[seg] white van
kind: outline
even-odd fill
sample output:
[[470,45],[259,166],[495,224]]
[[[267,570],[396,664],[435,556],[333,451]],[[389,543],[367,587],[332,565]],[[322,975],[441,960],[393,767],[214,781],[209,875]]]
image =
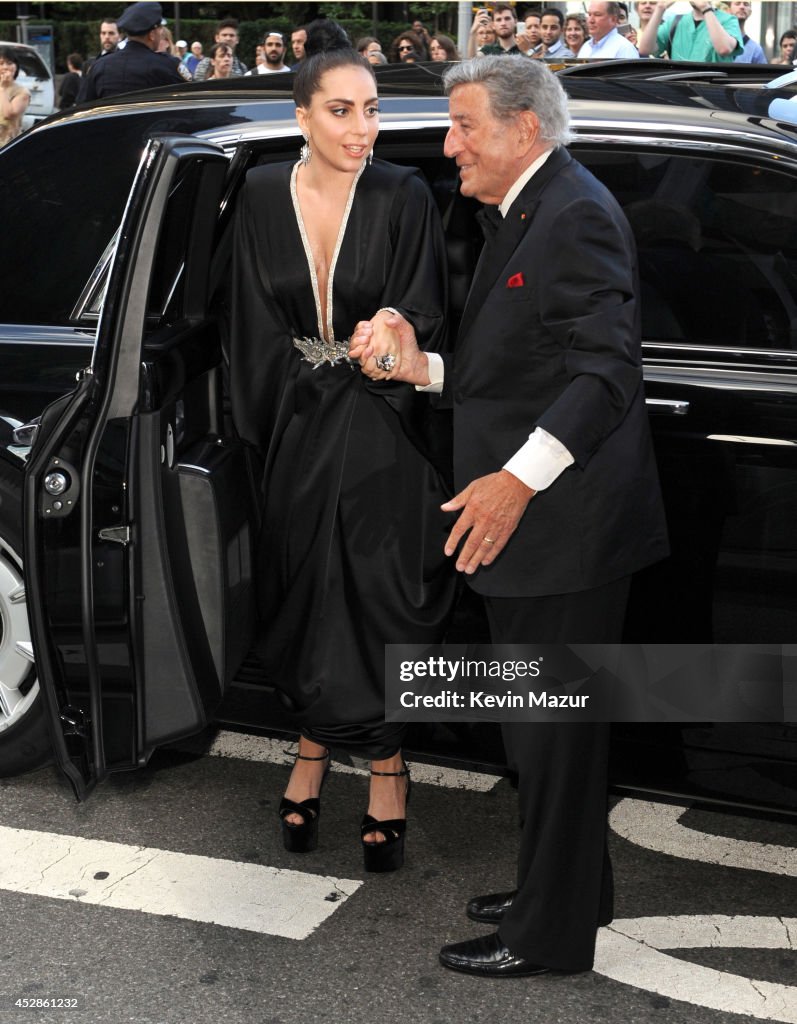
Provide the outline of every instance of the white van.
[[33,47],[23,44],[0,41],[0,47],[12,51],[19,64],[19,72],[16,81],[30,92],[31,99],[23,121],[23,129],[28,129],[35,123],[50,115],[55,109],[55,91],[53,75],[39,54]]

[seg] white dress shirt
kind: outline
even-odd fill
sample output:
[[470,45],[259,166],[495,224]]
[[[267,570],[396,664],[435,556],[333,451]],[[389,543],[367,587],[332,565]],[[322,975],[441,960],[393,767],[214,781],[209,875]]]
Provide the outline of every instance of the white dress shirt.
[[624,38],[615,27],[597,42],[592,37],[586,41],[579,50],[577,58],[612,59],[634,59],[640,56],[638,51],[628,39]]
[[[524,444],[502,467],[535,491],[543,490],[552,484],[564,470],[574,462],[574,458],[565,446],[552,435],[538,426]],[[547,150],[524,171],[508,191],[498,208],[502,216],[506,216],[513,203],[532,176],[543,166],[553,150]],[[442,357],[436,353],[426,353],[430,380],[430,384],[416,389],[439,394],[443,388],[445,369]]]

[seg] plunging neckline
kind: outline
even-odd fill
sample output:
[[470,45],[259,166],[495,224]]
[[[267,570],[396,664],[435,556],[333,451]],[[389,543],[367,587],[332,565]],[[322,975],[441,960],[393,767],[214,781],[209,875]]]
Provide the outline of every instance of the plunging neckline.
[[326,304],[326,330],[323,320],[323,308],[321,302],[320,292],[313,254],[305,227],[298,195],[297,182],[298,172],[301,162],[294,164],[291,175],[290,188],[294,210],[309,270],[316,309],[319,338],[334,346],[335,342],[333,323],[333,289],[335,269],[345,233],[358,181],[365,168],[365,161],[357,172],[353,180],[339,229],[328,273]]

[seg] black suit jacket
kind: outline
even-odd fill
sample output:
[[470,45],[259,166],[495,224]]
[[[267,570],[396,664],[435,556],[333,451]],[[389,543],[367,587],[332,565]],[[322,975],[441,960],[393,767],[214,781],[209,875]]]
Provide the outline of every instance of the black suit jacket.
[[158,86],[182,83],[182,79],[171,56],[157,53],[130,38],[124,48],[109,54],[94,63],[88,74],[84,76],[78,99],[81,102]]
[[454,455],[456,488],[502,467],[538,425],[564,443],[576,460],[551,486],[533,497],[515,533],[495,563],[468,580],[478,592],[500,598],[576,592],[611,582],[663,557],[667,552],[666,528],[643,394],[636,247],[624,214],[610,193],[565,150],[558,147],[523,189],[477,268],[466,305],[454,357],[454,373],[446,376],[454,411]]

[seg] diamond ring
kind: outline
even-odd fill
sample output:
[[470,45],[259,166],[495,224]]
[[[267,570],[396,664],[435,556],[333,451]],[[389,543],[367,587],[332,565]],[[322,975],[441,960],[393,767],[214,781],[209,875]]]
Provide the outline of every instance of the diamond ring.
[[386,353],[386,354],[376,357],[375,362],[378,369],[388,372],[394,368],[396,364],[396,358],[394,354],[390,353]]

